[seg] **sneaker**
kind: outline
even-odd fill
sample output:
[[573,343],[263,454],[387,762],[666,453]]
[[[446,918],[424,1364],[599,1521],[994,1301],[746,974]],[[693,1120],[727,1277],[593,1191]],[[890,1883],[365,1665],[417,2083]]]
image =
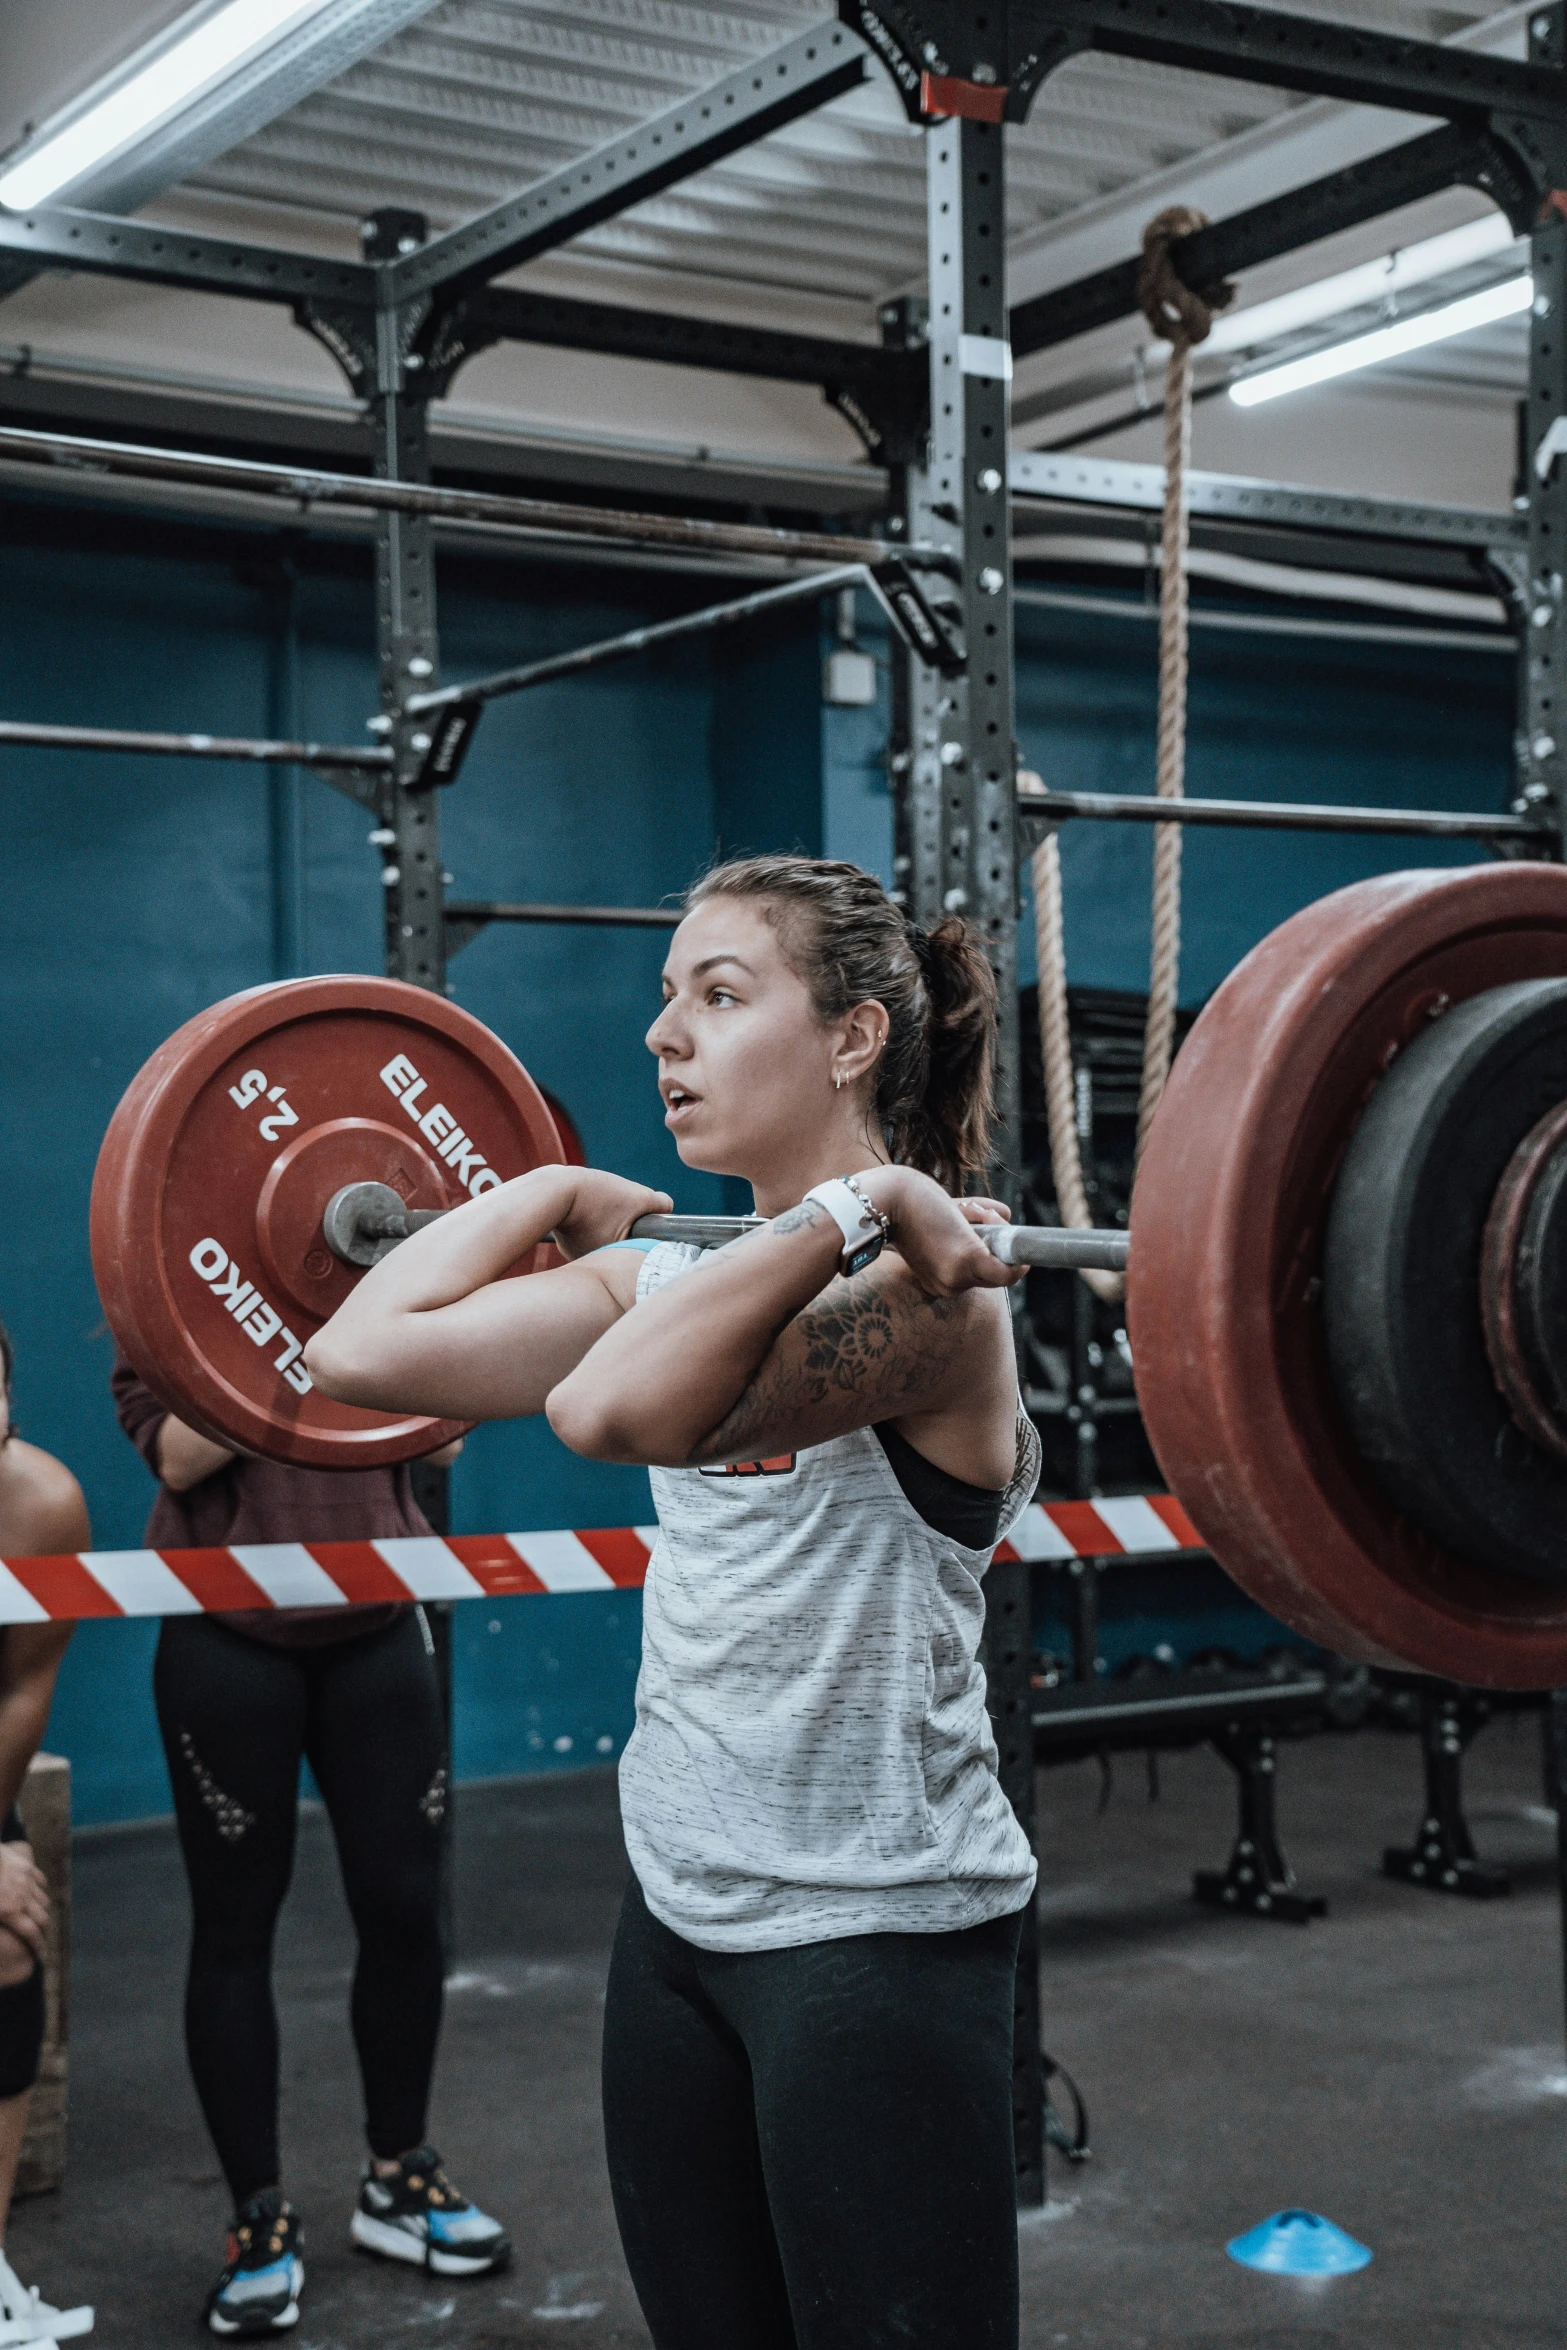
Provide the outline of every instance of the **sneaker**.
[[447,2178],[437,2152],[425,2145],[401,2156],[397,2174],[382,2179],[367,2164],[350,2232],[355,2245],[383,2257],[423,2266],[441,2275],[472,2276],[495,2272],[509,2263],[511,2247],[501,2225],[463,2197]]
[[301,2229],[298,2214],[277,2188],[270,2188],[249,2199],[238,2212],[228,2236],[225,2265],[205,2305],[207,2322],[214,2334],[256,2336],[288,2330],[299,2322],[299,2297],[304,2281]]
[[0,2350],[22,2345],[49,2345],[91,2332],[94,2322],[94,2309],[89,2305],[63,2311],[41,2301],[37,2288],[24,2288],[0,2251]]

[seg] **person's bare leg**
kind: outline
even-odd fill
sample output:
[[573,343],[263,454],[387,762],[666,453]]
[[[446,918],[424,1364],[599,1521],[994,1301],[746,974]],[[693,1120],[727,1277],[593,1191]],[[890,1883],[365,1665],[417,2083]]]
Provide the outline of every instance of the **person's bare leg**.
[[6,2226],[29,2116],[31,2091],[27,2090],[12,2098],[0,2100],[0,2251],[4,2250]]
[[[30,2088],[8,2098],[0,2099],[0,2251],[4,2248],[6,2227],[27,2125],[31,2099]],[[14,1933],[0,1927],[0,1993],[29,1981],[37,1962],[33,1951]]]

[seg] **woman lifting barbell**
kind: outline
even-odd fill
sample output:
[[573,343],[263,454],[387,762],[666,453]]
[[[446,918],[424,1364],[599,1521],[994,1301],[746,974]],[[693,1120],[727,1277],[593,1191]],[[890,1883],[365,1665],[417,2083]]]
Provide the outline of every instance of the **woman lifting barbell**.
[[[979,1664],[983,1571],[1038,1478],[1038,1442],[1021,1411],[1004,1287],[1021,1277],[981,1246],[973,1227],[1005,1213],[992,1202],[950,1196],[987,1161],[996,994],[988,964],[960,920],[913,930],[874,879],[848,864],[773,856],[719,866],[693,889],[664,968],[664,1008],[648,1033],[670,1130],[685,1164],[749,1179],[768,1226],[712,1254],[622,1237],[664,1197],[606,1172],[541,1166],[431,1225],[373,1269],[307,1350],[312,1377],[341,1401],[467,1420],[543,1412],[575,1451],[650,1468],[661,1530],[647,1580],[637,1723],[619,1774],[633,1875],[612,1955],[605,2022],[604,2101],[611,2183],[628,2264],[658,2350],[952,2350],[1016,2344],[1018,2317],[1011,2088],[1015,1960],[1034,1856],[1000,1789]],[[500,1278],[552,1231],[570,1263],[522,1281]]]

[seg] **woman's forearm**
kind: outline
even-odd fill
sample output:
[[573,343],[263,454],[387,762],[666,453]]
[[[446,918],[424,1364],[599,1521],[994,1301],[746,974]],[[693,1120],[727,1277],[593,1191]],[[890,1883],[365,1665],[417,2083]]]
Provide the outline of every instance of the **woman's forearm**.
[[156,1439],[156,1465],[161,1481],[173,1492],[182,1494],[222,1470],[236,1457],[234,1449],[218,1445],[170,1414],[161,1424]]
[[574,1192],[571,1168],[541,1167],[465,1204],[403,1241],[368,1272],[325,1327],[311,1340],[304,1357],[311,1374],[326,1391],[337,1395],[361,1384],[364,1375],[385,1376],[417,1320],[497,1282],[570,1214]]
[[546,1406],[551,1426],[572,1449],[595,1458],[666,1465],[684,1463],[726,1418],[787,1324],[835,1278],[844,1245],[838,1225],[819,1204],[809,1200],[761,1230],[729,1245],[686,1276],[645,1301],[610,1328],[552,1393]]

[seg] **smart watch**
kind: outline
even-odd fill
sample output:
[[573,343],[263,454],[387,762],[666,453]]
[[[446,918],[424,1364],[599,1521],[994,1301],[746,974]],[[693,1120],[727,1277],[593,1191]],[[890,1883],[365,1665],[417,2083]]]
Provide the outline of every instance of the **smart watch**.
[[853,1175],[824,1182],[807,1191],[804,1198],[821,1205],[837,1224],[844,1242],[838,1271],[847,1279],[868,1267],[880,1255],[891,1235],[891,1221],[872,1204]]

